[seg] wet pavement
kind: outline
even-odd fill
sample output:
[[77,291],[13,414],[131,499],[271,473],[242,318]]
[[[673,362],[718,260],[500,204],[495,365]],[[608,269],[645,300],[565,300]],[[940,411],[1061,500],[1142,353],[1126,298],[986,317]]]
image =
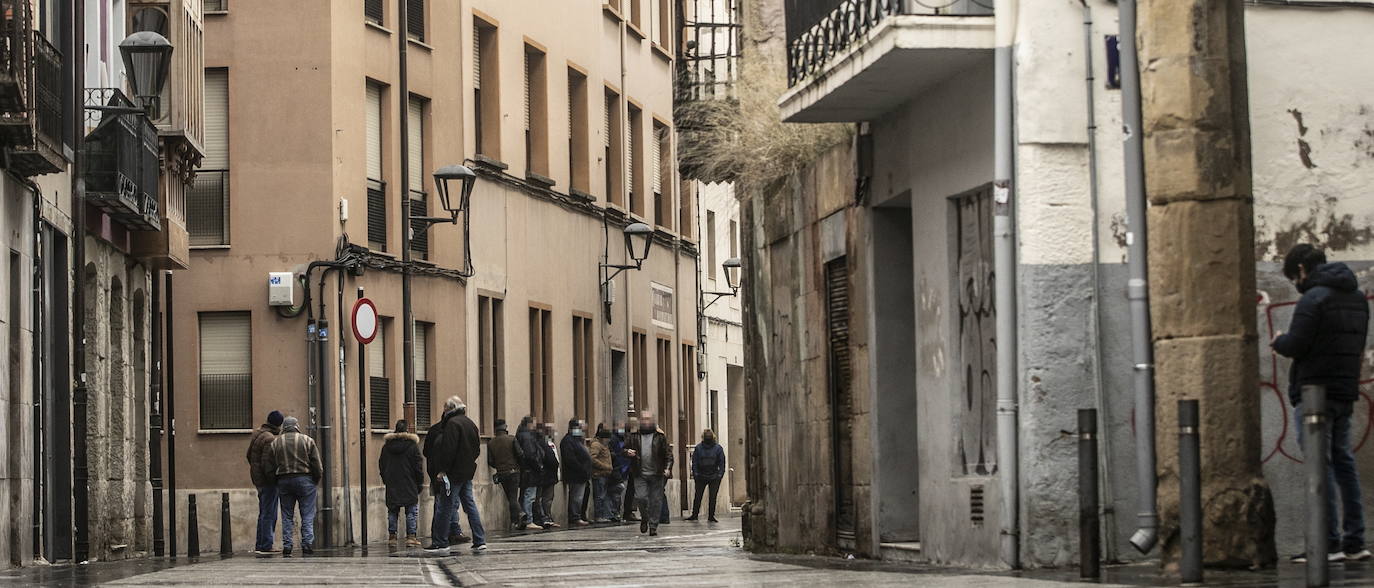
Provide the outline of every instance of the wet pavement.
[[[76,565],[41,566],[0,572],[0,586],[124,586],[389,585],[532,586],[963,586],[979,588],[1071,586],[1080,583],[1075,569],[1016,573],[981,572],[930,566],[816,556],[751,554],[742,550],[738,517],[726,517],[718,524],[677,521],[661,528],[658,538],[640,535],[636,526],[599,526],[581,529],[493,534],[487,552],[473,553],[463,545],[444,556],[427,555],[422,550],[374,544],[364,548],[321,550],[309,557],[256,557],[248,553],[228,557],[158,558]],[[1207,585],[1239,587],[1303,586],[1303,567],[1284,563],[1273,570],[1258,572],[1208,572]],[[1177,586],[1177,579],[1161,574],[1156,563],[1106,567],[1102,586]],[[1374,586],[1374,562],[1331,566],[1331,586]]]

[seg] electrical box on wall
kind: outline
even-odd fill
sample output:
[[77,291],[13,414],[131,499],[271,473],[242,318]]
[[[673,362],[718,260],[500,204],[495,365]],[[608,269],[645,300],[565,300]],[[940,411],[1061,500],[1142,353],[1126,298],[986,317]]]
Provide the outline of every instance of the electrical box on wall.
[[269,306],[292,306],[294,303],[294,288],[295,280],[293,272],[270,272],[268,282],[268,302]]

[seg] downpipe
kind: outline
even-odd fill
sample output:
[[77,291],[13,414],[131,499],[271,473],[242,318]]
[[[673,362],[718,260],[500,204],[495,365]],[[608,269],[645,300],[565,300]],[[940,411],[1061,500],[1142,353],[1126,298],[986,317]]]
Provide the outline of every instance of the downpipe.
[[1127,292],[1131,322],[1132,359],[1135,406],[1138,506],[1138,529],[1129,540],[1140,553],[1149,553],[1158,541],[1157,486],[1155,443],[1155,395],[1153,378],[1154,370],[1148,287],[1146,198],[1142,141],[1143,125],[1139,66],[1136,37],[1136,0],[1120,0],[1118,4],[1120,29],[1119,38],[1124,141],[1124,169],[1127,218],[1128,279]]
[[1001,506],[999,510],[1000,556],[1004,564],[1013,569],[1021,568],[1019,548],[1020,532],[1019,518],[1018,383],[1019,379],[1017,317],[1015,206],[1013,180],[1014,174],[1014,58],[1013,51],[1018,0],[1000,0],[996,3],[995,94],[994,247],[997,359],[997,453]]

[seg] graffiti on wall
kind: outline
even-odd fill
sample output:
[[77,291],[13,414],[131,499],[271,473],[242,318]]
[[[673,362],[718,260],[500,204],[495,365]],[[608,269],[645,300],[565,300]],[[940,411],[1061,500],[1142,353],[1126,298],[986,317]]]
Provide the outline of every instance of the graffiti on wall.
[[[1261,349],[1262,354],[1260,387],[1263,394],[1262,414],[1263,418],[1264,446],[1263,464],[1275,459],[1301,463],[1302,458],[1294,412],[1288,398],[1288,374],[1291,361],[1279,355],[1265,345]],[[1365,358],[1366,367],[1359,400],[1356,404],[1351,433],[1354,450],[1358,453],[1371,439],[1371,424],[1374,420],[1374,405],[1371,401],[1370,390],[1374,377],[1368,377],[1374,370],[1374,355],[1367,351]],[[1297,300],[1274,302],[1267,292],[1261,291],[1258,296],[1260,315],[1261,341],[1268,342],[1278,333],[1287,329]],[[1374,296],[1367,295],[1367,299],[1374,300]]]
[[957,292],[958,365],[960,382],[956,407],[956,429],[959,433],[957,448],[961,469],[964,475],[988,475],[996,472],[995,422],[996,394],[996,353],[992,221],[992,201],[990,189],[984,188],[952,198],[956,219],[956,256],[954,269]]

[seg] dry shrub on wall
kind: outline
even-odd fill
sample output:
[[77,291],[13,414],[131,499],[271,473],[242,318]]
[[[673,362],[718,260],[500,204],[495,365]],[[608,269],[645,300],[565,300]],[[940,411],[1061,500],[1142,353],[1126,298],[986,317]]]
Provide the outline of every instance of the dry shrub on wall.
[[681,167],[685,175],[705,181],[734,181],[738,189],[746,192],[761,188],[808,165],[826,150],[851,138],[853,127],[847,124],[782,123],[777,101],[786,90],[784,70],[781,63],[759,57],[755,52],[753,60],[746,54],[739,79],[734,85],[734,98],[723,100],[703,100],[680,103],[676,113],[680,141],[678,147]]

